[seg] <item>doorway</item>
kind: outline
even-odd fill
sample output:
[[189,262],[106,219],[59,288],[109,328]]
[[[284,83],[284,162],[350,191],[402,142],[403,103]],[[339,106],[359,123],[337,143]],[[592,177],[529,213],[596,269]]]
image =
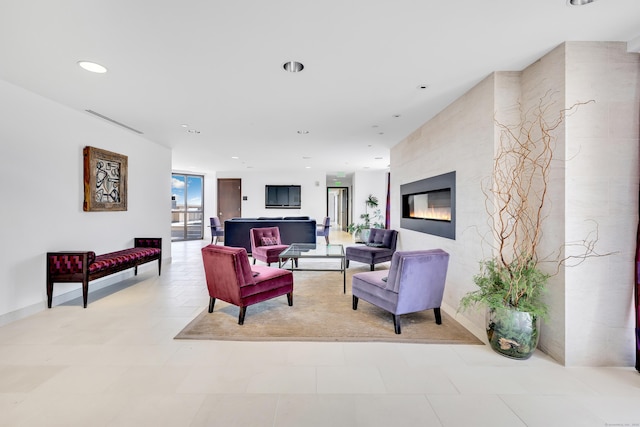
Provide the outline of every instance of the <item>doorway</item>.
[[337,230],[347,231],[349,214],[349,204],[348,187],[327,187],[327,214],[331,219],[331,227]]
[[204,212],[203,207],[204,181],[204,177],[199,175],[177,174],[173,173],[171,190],[172,192],[172,208],[171,237],[172,241],[197,240],[203,238],[203,220]]
[[242,216],[241,207],[242,198],[241,185],[241,179],[225,178],[219,178],[217,181],[217,198],[218,216],[223,227],[225,221],[234,218]]

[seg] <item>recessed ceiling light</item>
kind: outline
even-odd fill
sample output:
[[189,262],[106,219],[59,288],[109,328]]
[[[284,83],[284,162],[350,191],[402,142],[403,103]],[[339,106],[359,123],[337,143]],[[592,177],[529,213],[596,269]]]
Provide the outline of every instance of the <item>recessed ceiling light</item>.
[[239,157],[237,156],[233,156],[230,158],[235,159],[239,159]]
[[307,130],[298,130],[297,133],[302,135],[309,134],[309,131]]
[[304,65],[302,63],[295,61],[288,61],[283,64],[284,71],[285,70],[293,73],[300,72],[304,69]]
[[427,89],[429,86],[425,84],[421,85],[420,85],[416,88],[421,89]]
[[303,156],[302,159],[308,160],[306,159],[311,159],[311,157],[307,156]]
[[402,116],[399,114],[394,114],[393,116],[394,118],[398,118]]
[[312,168],[309,166],[304,167],[307,169],[308,169]]
[[376,157],[373,159],[377,160],[381,160],[384,158],[382,157]]
[[181,124],[180,126],[184,128],[187,128],[188,126],[188,124]]
[[596,0],[569,0],[569,4],[573,6],[580,6],[588,4],[593,2]]
[[189,129],[188,132],[194,134],[200,134],[200,131],[193,129]]
[[78,61],[77,64],[82,68],[88,71],[96,73],[106,73],[107,71],[106,67],[96,63],[88,61]]

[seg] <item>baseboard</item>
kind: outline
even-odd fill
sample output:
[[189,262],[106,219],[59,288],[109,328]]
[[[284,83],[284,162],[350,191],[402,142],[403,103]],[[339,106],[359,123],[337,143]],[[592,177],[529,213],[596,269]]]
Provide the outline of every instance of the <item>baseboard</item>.
[[445,312],[452,317],[465,328],[469,331],[485,344],[488,345],[488,341],[485,328],[480,327],[480,328],[475,325],[471,322],[464,316],[457,312],[457,310],[451,306],[443,302],[441,308]]
[[[42,301],[16,310],[11,312],[0,315],[0,327],[28,317],[48,309],[46,303],[46,292],[44,292]],[[106,288],[119,284],[130,278],[135,277],[133,268],[131,269],[99,279],[90,282],[88,299],[91,301],[91,295]],[[52,309],[57,306],[82,297],[82,291],[81,284],[78,282],[78,288],[54,296],[52,300]],[[172,257],[162,259],[162,265],[171,263]],[[139,266],[139,273],[141,273],[146,266]],[[153,265],[157,272],[157,265],[154,263]]]

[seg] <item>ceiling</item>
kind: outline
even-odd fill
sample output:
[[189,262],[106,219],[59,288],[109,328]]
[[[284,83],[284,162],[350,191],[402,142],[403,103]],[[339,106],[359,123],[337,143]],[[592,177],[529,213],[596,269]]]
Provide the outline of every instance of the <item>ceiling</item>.
[[[329,174],[388,168],[390,148],[492,72],[521,70],[564,41],[630,41],[630,50],[640,51],[640,0],[601,0],[581,7],[567,5],[567,0],[226,0],[59,0],[1,0],[0,5],[0,78],[89,115],[88,109],[143,133],[143,137],[172,149],[174,170],[197,172],[283,169],[320,170]],[[90,73],[77,66],[79,60],[96,61],[109,69],[105,74]],[[302,73],[285,72],[283,63],[297,60],[305,65]]]

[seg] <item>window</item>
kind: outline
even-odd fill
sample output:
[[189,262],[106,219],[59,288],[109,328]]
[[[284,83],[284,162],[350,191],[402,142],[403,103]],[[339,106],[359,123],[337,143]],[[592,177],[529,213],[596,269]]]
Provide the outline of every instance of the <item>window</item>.
[[204,216],[203,208],[204,180],[204,176],[181,174],[172,174],[172,220],[171,229],[172,241],[187,240],[195,240],[202,239],[204,226],[203,220]]

